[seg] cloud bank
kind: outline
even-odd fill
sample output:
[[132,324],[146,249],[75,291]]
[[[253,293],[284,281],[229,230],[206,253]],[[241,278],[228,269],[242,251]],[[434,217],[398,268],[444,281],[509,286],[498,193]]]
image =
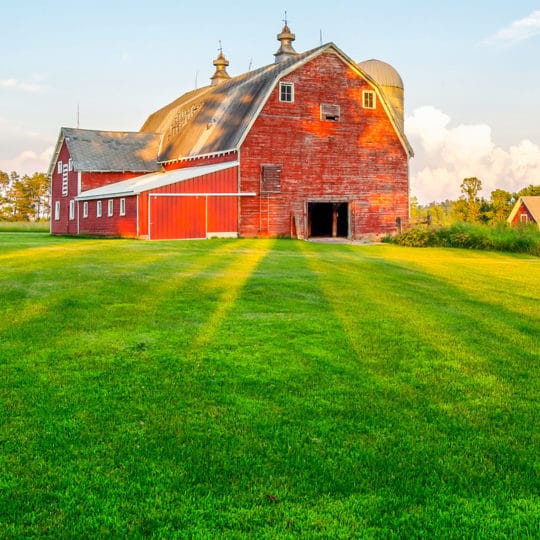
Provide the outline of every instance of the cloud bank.
[[54,151],[54,147],[50,146],[41,152],[37,152],[32,150],[25,150],[13,158],[9,159],[0,159],[0,171],[9,172],[16,171],[21,177],[25,174],[31,175],[35,172],[47,172],[51,157]]
[[39,84],[35,83],[24,82],[14,78],[0,80],[0,87],[4,88],[17,90],[25,92],[31,92],[35,93],[43,91],[43,86]]
[[540,184],[540,147],[529,140],[525,140],[507,149],[496,146],[492,140],[491,128],[486,124],[452,126],[450,117],[433,106],[425,106],[416,109],[406,121],[406,131],[415,151],[415,156],[411,161],[411,194],[418,197],[419,202],[424,203],[458,198],[461,194],[459,187],[464,178],[476,176],[482,181],[482,195],[488,199],[492,190],[501,189],[514,192],[530,184]]
[[518,41],[522,41],[530,38],[536,35],[540,34],[540,10],[536,10],[526,17],[522,19],[513,22],[508,26],[500,30],[482,42],[484,45],[494,45],[498,44],[507,45]]

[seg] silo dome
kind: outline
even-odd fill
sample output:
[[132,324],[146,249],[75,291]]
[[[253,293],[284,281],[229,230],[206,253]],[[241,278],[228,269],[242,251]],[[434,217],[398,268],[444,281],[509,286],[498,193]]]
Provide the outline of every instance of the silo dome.
[[404,128],[404,86],[401,77],[395,68],[387,63],[376,59],[372,59],[358,63],[358,66],[374,80],[379,85],[395,111],[395,117],[402,132]]

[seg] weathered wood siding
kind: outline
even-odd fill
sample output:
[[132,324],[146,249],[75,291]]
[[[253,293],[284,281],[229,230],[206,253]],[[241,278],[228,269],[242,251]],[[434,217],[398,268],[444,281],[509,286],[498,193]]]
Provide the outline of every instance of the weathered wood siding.
[[[260,193],[261,166],[265,164],[279,164],[282,168],[280,193],[262,194],[255,198],[241,199],[240,234],[244,236],[297,234],[304,237],[307,232],[307,201],[345,201],[349,203],[350,223],[350,236],[357,237],[363,234],[395,231],[397,218],[408,219],[408,156],[380,100],[376,99],[376,109],[362,108],[362,91],[373,89],[360,75],[333,53],[325,53],[285,77],[281,81],[294,83],[294,103],[280,102],[278,84],[254,124],[241,149],[241,190]],[[337,105],[341,108],[339,121],[321,120],[321,104]]]

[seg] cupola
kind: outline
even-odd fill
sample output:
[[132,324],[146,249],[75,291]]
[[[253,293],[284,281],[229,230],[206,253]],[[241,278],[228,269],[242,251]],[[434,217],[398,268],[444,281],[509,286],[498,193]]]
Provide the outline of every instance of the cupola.
[[298,54],[293,47],[292,43],[295,39],[295,34],[291,33],[290,29],[288,26],[286,18],[285,17],[284,26],[280,34],[277,35],[277,39],[281,44],[279,50],[274,54],[276,63],[279,63],[288,59]]
[[230,79],[231,78],[227,72],[226,67],[230,64],[223,54],[223,53],[220,41],[220,46],[219,53],[218,57],[213,61],[213,65],[217,68],[214,74],[211,78],[211,85],[216,86]]

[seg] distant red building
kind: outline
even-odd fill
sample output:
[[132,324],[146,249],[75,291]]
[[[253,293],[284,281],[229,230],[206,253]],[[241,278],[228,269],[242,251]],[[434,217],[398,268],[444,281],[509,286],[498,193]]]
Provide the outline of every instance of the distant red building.
[[231,79],[227,73],[228,62],[221,52],[214,62],[216,69],[211,85],[188,93],[150,115],[138,133],[104,132],[62,127],[50,168],[52,201],[51,233],[56,234],[110,235],[153,239],[204,238],[215,236],[283,236],[305,238],[319,236],[358,238],[367,235],[395,232],[397,222],[408,221],[409,193],[408,162],[413,153],[403,131],[403,84],[396,70],[383,62],[372,60],[357,64],[331,43],[300,54],[292,48],[293,35],[286,24],[278,38],[281,44],[274,63]]
[[540,230],[540,196],[523,196],[518,199],[507,220],[508,223],[512,226],[535,224]]

